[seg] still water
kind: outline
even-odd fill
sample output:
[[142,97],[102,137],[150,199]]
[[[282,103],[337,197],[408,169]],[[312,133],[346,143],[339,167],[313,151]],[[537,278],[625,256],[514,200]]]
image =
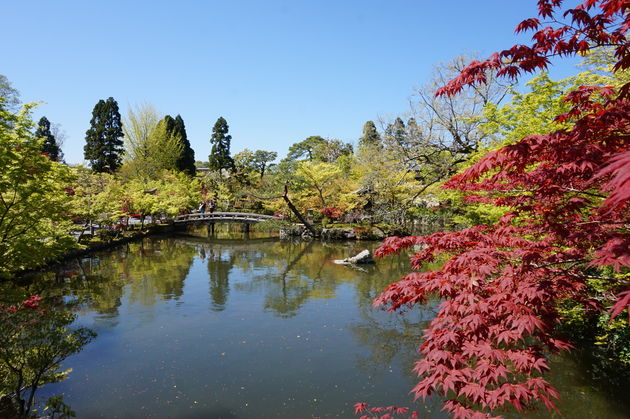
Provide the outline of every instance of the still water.
[[[399,315],[371,307],[372,300],[390,283],[408,271],[407,257],[389,257],[359,270],[332,262],[353,255],[366,248],[373,249],[377,243],[353,243],[289,242],[272,239],[218,240],[181,237],[148,239],[84,258],[42,278],[42,293],[77,302],[78,324],[92,328],[99,336],[81,351],[65,361],[64,368],[73,368],[68,380],[42,388],[40,397],[62,394],[79,418],[289,418],[336,417],[353,418],[353,403],[366,402],[375,406],[415,406],[408,393],[416,381],[411,371],[419,342],[417,337],[435,314],[435,303]],[[630,409],[627,399],[593,378],[594,372],[582,363],[567,357],[556,359],[552,381],[562,393],[561,411],[569,418],[625,418]],[[440,400],[434,399],[416,407],[427,418],[443,418]],[[546,411],[526,417],[551,417]]]

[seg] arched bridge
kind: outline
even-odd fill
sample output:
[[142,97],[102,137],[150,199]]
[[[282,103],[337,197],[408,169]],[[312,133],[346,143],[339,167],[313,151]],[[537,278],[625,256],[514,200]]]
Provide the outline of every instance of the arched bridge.
[[251,213],[223,212],[206,212],[204,213],[195,213],[182,215],[175,217],[174,222],[177,224],[204,222],[212,223],[225,222],[234,222],[239,223],[252,224],[264,221],[278,219],[274,216]]

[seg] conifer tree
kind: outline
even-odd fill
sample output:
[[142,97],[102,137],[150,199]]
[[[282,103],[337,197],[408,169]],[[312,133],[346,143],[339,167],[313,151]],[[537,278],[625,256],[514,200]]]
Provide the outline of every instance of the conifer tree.
[[59,161],[61,156],[61,151],[55,137],[51,131],[51,124],[49,120],[44,116],[38,121],[38,127],[35,133],[35,138],[44,138],[44,142],[42,147],[42,151],[48,154],[51,160],[55,161]]
[[117,102],[111,96],[107,101],[100,100],[95,106],[92,113],[91,126],[86,132],[86,144],[84,147],[84,153],[85,159],[89,161],[92,168],[95,172],[115,172],[121,164],[122,160],[123,146],[123,133],[121,119]]
[[182,154],[176,163],[178,170],[182,171],[192,176],[194,176],[196,172],[194,150],[192,149],[188,140],[184,122],[181,116],[178,114],[174,120],[173,133],[179,136],[182,144]]
[[194,176],[196,172],[194,153],[187,138],[184,122],[180,115],[174,118],[167,114],[160,123],[164,125],[167,135],[171,136],[179,141],[181,145],[180,150],[181,150],[175,161],[176,169],[186,173],[191,176]]
[[370,120],[365,123],[363,127],[363,134],[361,138],[360,136],[359,143],[359,147],[376,146],[380,146],[382,141],[380,136],[373,121]]
[[211,153],[209,156],[209,166],[212,170],[231,169],[235,166],[232,158],[230,155],[230,149],[231,135],[228,134],[229,127],[226,120],[222,117],[219,117],[216,122],[213,128],[213,132],[210,141],[212,145]]

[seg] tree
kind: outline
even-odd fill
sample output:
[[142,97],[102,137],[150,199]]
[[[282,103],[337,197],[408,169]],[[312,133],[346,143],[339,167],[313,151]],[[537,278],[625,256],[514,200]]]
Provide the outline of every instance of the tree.
[[300,142],[294,144],[289,147],[288,153],[285,159],[289,161],[294,161],[299,160],[304,158],[309,161],[314,160],[315,156],[315,151],[321,144],[325,143],[325,139],[319,136],[311,136]]
[[[1,412],[9,417],[32,418],[32,411],[36,404],[35,399],[36,391],[44,384],[62,381],[71,370],[61,371],[61,363],[69,356],[78,352],[95,337],[95,333],[87,328],[81,328],[71,331],[67,329],[76,317],[70,311],[60,310],[47,306],[42,306],[42,299],[36,295],[18,304],[0,304],[0,338],[3,343],[0,349],[0,397],[3,401],[8,399],[13,411],[10,415],[6,410]],[[60,398],[56,398],[56,404],[60,403]],[[7,405],[0,407],[6,409]]]
[[266,170],[269,167],[270,163],[274,161],[277,157],[277,152],[268,151],[260,150],[256,150],[254,153],[254,159],[253,164],[255,168],[258,172],[262,181]]
[[123,132],[121,118],[117,102],[111,97],[106,100],[100,100],[95,106],[92,113],[91,125],[86,134],[86,144],[84,147],[84,153],[85,159],[89,161],[93,170],[97,172],[106,172],[113,173],[119,168],[122,162],[123,144]]
[[174,121],[173,129],[171,134],[179,138],[182,145],[182,153],[176,163],[176,167],[177,169],[186,173],[191,176],[196,175],[195,156],[194,151],[191,147],[187,135],[183,119],[180,115],[177,115]]
[[364,147],[377,147],[382,146],[382,140],[379,134],[373,121],[367,121],[363,127],[363,134],[359,140],[359,148]]
[[213,170],[219,171],[222,170],[232,170],[234,166],[234,162],[230,154],[230,149],[231,135],[228,134],[229,127],[226,120],[222,117],[219,117],[216,122],[213,128],[213,132],[210,141],[212,145],[211,153],[209,156],[209,167]]
[[236,169],[239,173],[246,174],[255,172],[261,182],[268,167],[270,163],[274,161],[277,157],[277,153],[275,152],[260,150],[253,151],[246,149],[234,155],[234,164]]
[[18,110],[20,102],[20,96],[19,91],[12,87],[12,85],[5,75],[0,74],[0,107],[1,107],[10,112],[15,112]]
[[323,162],[318,162],[304,161],[299,163],[298,169],[295,174],[297,179],[304,185],[306,191],[315,190],[321,208],[328,206],[328,198],[337,191],[335,185],[339,180],[342,171],[334,164]]
[[[509,211],[495,225],[482,225],[451,233],[438,233],[424,237],[388,238],[376,253],[384,256],[419,244],[425,248],[412,257],[413,268],[420,269],[424,263],[443,257],[449,258],[440,270],[412,273],[389,287],[374,303],[387,305],[393,310],[421,303],[434,294],[442,299],[437,316],[426,331],[420,351],[423,355],[414,368],[421,380],[413,390],[416,398],[437,393],[446,399],[444,408],[457,418],[486,417],[509,403],[521,411],[539,401],[552,410],[559,393],[545,380],[544,373],[550,369],[545,353],[570,349],[568,340],[554,332],[560,318],[558,307],[565,300],[581,302],[585,310],[600,311],[610,309],[613,318],[630,307],[630,290],[626,281],[630,257],[629,203],[630,197],[630,83],[617,88],[610,86],[580,86],[565,96],[572,109],[557,116],[555,121],[569,125],[548,133],[531,135],[491,152],[471,167],[447,182],[446,186],[467,192],[469,199],[508,207]],[[437,91],[438,95],[454,95],[467,86],[478,86],[488,80],[488,70],[494,70],[498,76],[515,78],[523,73],[546,68],[552,56],[582,54],[598,46],[612,46],[615,51],[615,71],[627,70],[630,66],[627,5],[615,0],[586,1],[574,9],[562,10],[560,0],[540,0],[538,4],[540,18],[552,21],[545,27],[537,18],[527,19],[517,26],[517,31],[535,30],[532,46],[519,45],[495,54],[485,61],[473,61],[456,77]],[[606,282],[610,294],[592,295],[592,281]],[[570,22],[562,23],[560,15],[568,17]]]
[[169,116],[161,119],[159,114],[151,104],[145,104],[129,109],[127,117],[123,126],[126,141],[125,148],[125,164],[121,172],[126,175],[137,176],[147,180],[155,177],[161,170],[175,170],[183,152],[184,144],[181,139],[181,134],[176,128],[176,121]]
[[398,147],[404,150],[409,149],[409,144],[406,139],[407,135],[405,131],[405,124],[403,120],[398,116],[393,123],[389,124],[385,130],[385,137],[388,144],[390,148],[394,147]]
[[33,122],[30,118],[31,104],[26,106],[17,116],[0,107],[0,120],[9,122],[0,126],[0,277],[7,277],[16,271],[28,268],[34,268],[57,257],[75,246],[75,241],[69,234],[72,225],[67,218],[70,208],[70,198],[66,189],[72,177],[67,167],[51,160],[41,152],[43,141],[33,135]]
[[176,118],[172,118],[170,115],[166,115],[162,120],[167,134],[173,137],[178,138],[181,144],[181,152],[175,163],[175,168],[186,173],[191,176],[195,176],[196,170],[194,156],[194,151],[191,149],[190,144],[187,138],[187,134],[183,120],[179,114]]
[[60,148],[57,143],[55,136],[51,132],[51,124],[47,118],[44,116],[38,121],[38,127],[35,133],[35,137],[44,139],[42,150],[43,152],[48,154],[52,161],[59,161],[62,154]]
[[468,87],[455,97],[435,95],[437,89],[461,71],[471,59],[463,56],[459,56],[446,63],[435,66],[432,78],[416,92],[411,101],[411,115],[406,126],[400,117],[386,127],[384,138],[389,153],[395,156],[406,170],[414,171],[423,188],[418,193],[446,180],[467,164],[468,158],[487,142],[489,134],[481,128],[485,121],[484,110],[487,106],[500,103],[509,91],[511,84],[498,79],[490,70],[486,75],[487,85]]
[[299,160],[316,161],[334,163],[340,156],[352,154],[352,145],[348,144],[336,139],[325,139],[319,136],[310,136],[304,140],[290,146],[285,160],[290,162]]
[[151,104],[147,103],[141,105],[137,105],[129,108],[128,112],[123,125],[123,130],[125,138],[125,161],[145,161],[150,159],[157,150],[151,142],[151,138],[154,133],[161,118],[159,114]]
[[111,193],[111,184],[115,182],[114,176],[107,173],[97,173],[85,168],[79,166],[71,168],[73,172],[73,181],[71,185],[72,207],[72,218],[75,223],[81,222],[85,225],[76,241],[81,241],[85,228],[90,227],[91,234],[94,234],[93,228],[93,224],[98,222],[101,226],[111,224],[119,218],[114,216],[116,208],[114,207],[116,199],[116,195]]
[[334,163],[343,156],[350,156],[353,152],[353,146],[349,143],[345,143],[338,139],[325,139],[325,141],[319,144],[314,150],[314,158],[318,161],[330,163]]

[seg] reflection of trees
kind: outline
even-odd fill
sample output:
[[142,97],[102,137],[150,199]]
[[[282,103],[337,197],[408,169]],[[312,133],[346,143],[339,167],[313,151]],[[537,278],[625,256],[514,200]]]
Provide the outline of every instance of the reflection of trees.
[[187,276],[195,256],[195,249],[169,239],[150,239],[116,248],[106,253],[100,253],[78,260],[56,274],[41,275],[38,281],[33,283],[32,288],[43,295],[52,296],[68,296],[79,300],[89,308],[106,317],[116,317],[126,285],[130,301],[149,306],[153,305],[160,299],[179,299],[183,292],[184,280]]
[[308,252],[312,249],[312,242],[308,242],[307,244],[299,247],[294,245],[290,247],[291,251],[286,254],[288,262],[279,274],[265,275],[270,284],[277,284],[277,286],[269,287],[269,290],[265,297],[265,309],[272,309],[282,317],[291,317],[295,315],[297,311],[309,297],[309,290],[308,283],[289,275],[304,256]]
[[[0,303],[0,378],[0,416],[8,418],[30,418],[38,403],[35,397],[37,390],[45,384],[58,382],[66,378],[69,371],[62,371],[61,364],[67,357],[80,351],[96,334],[88,328],[68,329],[76,317],[68,310],[60,309],[57,299],[52,297],[49,301],[39,301],[32,297],[25,301],[23,300],[30,292],[15,301]],[[71,412],[70,408],[62,402],[61,395],[49,399],[47,406],[55,410]],[[21,290],[11,289],[12,298],[16,296]],[[3,300],[8,296],[2,293]]]
[[228,250],[223,251],[219,248],[211,246],[206,252],[208,270],[210,285],[210,294],[212,302],[212,311],[224,311],[229,291],[229,274],[233,265],[234,253]]
[[434,304],[418,306],[408,312],[401,314],[386,312],[380,309],[371,307],[373,300],[393,281],[397,280],[399,275],[407,269],[408,260],[405,256],[384,259],[374,268],[374,272],[363,274],[361,279],[357,283],[357,301],[362,321],[354,325],[350,328],[361,344],[370,348],[370,355],[358,361],[357,368],[371,372],[383,371],[391,364],[394,359],[401,360],[404,370],[410,374],[417,357],[417,349],[421,343],[418,337],[422,335],[422,330],[427,327],[430,320],[435,317]]
[[[259,247],[247,247],[240,251],[235,251],[235,264],[244,272],[251,272],[251,279],[244,283],[235,284],[239,290],[247,292],[264,292],[264,307],[282,317],[291,317],[297,314],[300,308],[310,299],[327,299],[335,297],[337,288],[343,283],[361,283],[364,278],[379,276],[383,287],[406,269],[406,265],[399,266],[392,262],[395,258],[384,259],[384,272],[379,272],[377,266],[368,267],[366,273],[361,274],[349,267],[332,263],[333,259],[341,259],[355,254],[366,247],[366,243],[357,243],[328,245],[324,243],[275,241]],[[357,274],[360,278],[357,282]]]
[[131,301],[137,301],[144,305],[153,305],[159,297],[166,300],[171,299],[179,299],[183,293],[183,286],[195,256],[195,249],[181,244],[174,240],[167,239],[165,240],[146,240],[136,244],[131,249],[131,253],[135,253],[134,257],[127,257],[119,267],[119,273],[130,282],[131,289],[129,297]]

